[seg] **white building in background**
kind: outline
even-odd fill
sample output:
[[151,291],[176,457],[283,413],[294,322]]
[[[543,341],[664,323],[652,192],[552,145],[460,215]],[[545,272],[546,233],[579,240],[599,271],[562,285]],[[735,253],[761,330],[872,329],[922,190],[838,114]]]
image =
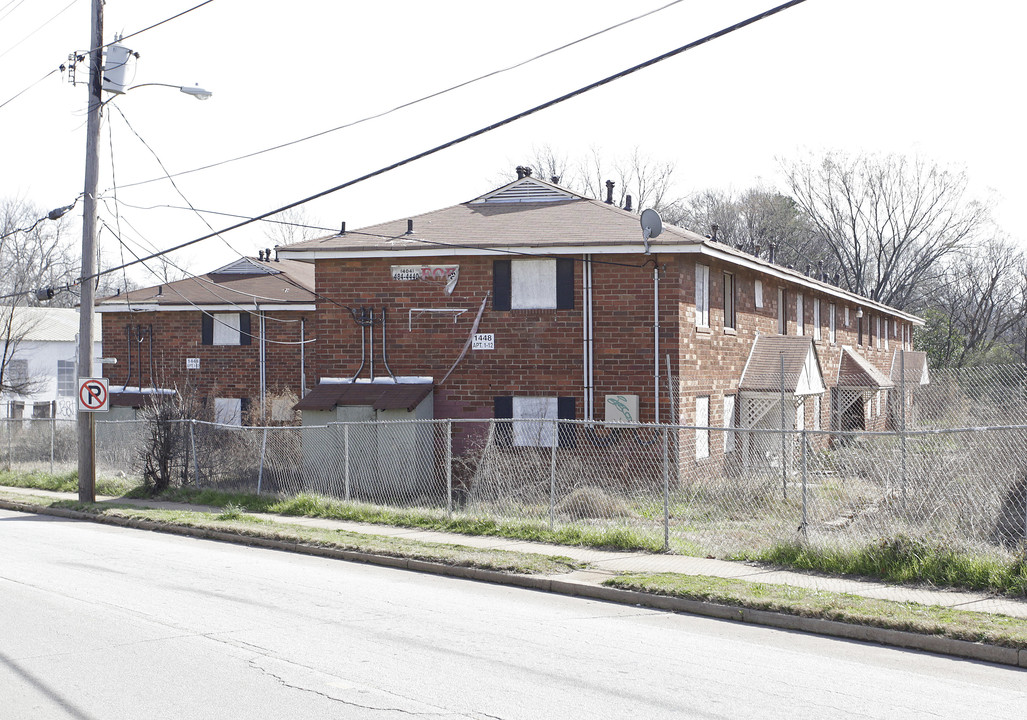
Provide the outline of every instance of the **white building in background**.
[[[23,395],[6,393],[0,396],[0,406],[4,417],[23,418],[47,418],[52,416],[75,419],[77,410],[76,392],[78,373],[77,369],[79,314],[77,309],[31,307],[15,307],[9,333],[6,332],[6,322],[0,324],[0,351],[7,347],[7,374],[32,380],[31,390]],[[98,377],[102,373],[99,359],[102,355],[101,341],[102,335],[101,317],[96,315],[94,321],[94,362],[90,377]],[[0,315],[5,321],[12,308],[0,306]]]

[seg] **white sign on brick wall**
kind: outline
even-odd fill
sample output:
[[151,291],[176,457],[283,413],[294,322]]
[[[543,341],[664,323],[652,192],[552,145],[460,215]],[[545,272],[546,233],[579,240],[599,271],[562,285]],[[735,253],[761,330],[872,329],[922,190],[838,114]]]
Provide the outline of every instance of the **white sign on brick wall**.
[[200,368],[200,358],[186,358],[186,370],[196,370]]
[[495,349],[495,339],[493,333],[478,333],[474,335],[472,343],[472,350],[491,350]]

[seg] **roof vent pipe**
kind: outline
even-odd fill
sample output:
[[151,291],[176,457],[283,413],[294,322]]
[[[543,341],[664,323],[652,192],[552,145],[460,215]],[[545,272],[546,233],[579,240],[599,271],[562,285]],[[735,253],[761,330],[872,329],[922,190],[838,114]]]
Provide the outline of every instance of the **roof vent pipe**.
[[553,185],[554,184],[559,184],[561,178],[557,175],[553,175],[550,179]]
[[761,245],[757,243],[754,247],[754,251],[753,253],[755,257],[759,258],[761,254],[762,250],[762,249]]
[[836,286],[840,286],[840,273],[836,272],[833,279],[834,281],[834,285]]
[[805,268],[805,274],[808,278],[810,276],[812,268],[812,263],[807,262]]
[[718,223],[711,223],[711,239],[718,242],[718,237],[719,225]]
[[264,261],[264,251],[259,249],[258,254],[258,260],[262,262]]
[[413,233],[413,220],[408,218],[407,223],[407,229],[406,234],[409,235]]
[[768,251],[768,259],[770,263],[775,263],[776,259],[777,243],[770,243]]
[[533,169],[529,166],[524,166],[523,169],[524,177],[529,177],[533,174]]
[[606,183],[607,193],[606,204],[613,205],[613,193],[615,182],[611,180],[607,180]]
[[526,176],[525,173],[525,168],[522,166],[516,166],[515,170],[518,180],[522,179]]
[[629,212],[633,211],[632,210],[632,196],[627,194],[625,201],[625,205],[624,209]]
[[341,223],[341,227],[339,235],[342,236],[346,234],[346,223],[347,222],[343,221]]
[[274,260],[276,263],[279,262],[279,245],[275,245],[275,255]]
[[823,271],[824,261],[820,259],[817,264],[818,271],[817,274],[817,279],[823,282],[827,279]]
[[264,255],[267,262],[271,262],[271,249],[269,248],[265,248]]

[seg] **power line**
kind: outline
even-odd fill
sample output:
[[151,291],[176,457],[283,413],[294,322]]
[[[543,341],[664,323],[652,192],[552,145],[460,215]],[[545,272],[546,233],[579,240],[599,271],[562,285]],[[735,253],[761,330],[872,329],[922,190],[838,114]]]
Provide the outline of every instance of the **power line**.
[[12,51],[48,25],[78,2],[80,0],[71,0],[71,2],[42,24],[19,41],[7,48],[4,52],[0,53],[0,59]]
[[[177,177],[207,170],[295,145],[374,120],[484,80],[521,67],[593,38],[672,7],[685,0],[674,0],[667,4],[537,55],[504,68],[498,69],[477,77],[386,110],[324,131],[249,153],[173,174],[168,177]],[[122,189],[158,182],[166,178],[158,177],[123,185]]]
[[[120,42],[128,38],[134,37],[192,12],[214,1],[215,0],[206,0],[197,5],[142,29],[121,37],[118,41],[113,41],[92,49],[83,53],[76,53],[76,57],[83,58],[96,50],[101,50],[108,47],[116,42]],[[26,92],[34,87],[53,74],[62,70],[66,67],[63,64],[51,70],[39,79],[1,104],[0,109],[19,97]]]
[[55,73],[60,72],[64,67],[63,65],[49,71],[37,80],[7,100],[0,104],[0,109],[1,109],[31,89],[45,80]]
[[[115,202],[122,206],[142,210],[166,209],[181,210],[241,219],[254,219],[248,215],[188,207],[165,204],[142,206],[129,203],[114,197]],[[264,218],[259,221],[263,222],[293,227],[319,230],[330,232],[337,232],[337,228]]]
[[[789,1],[680,47],[536,106],[417,154],[312,195],[227,227],[221,230],[179,244],[153,255],[125,264],[126,267],[170,253],[251,224],[255,222],[334,193],[447,149],[559,104],[627,76],[742,29],[800,4],[807,0],[789,0]],[[123,269],[119,266],[80,279],[86,281],[96,276]]]

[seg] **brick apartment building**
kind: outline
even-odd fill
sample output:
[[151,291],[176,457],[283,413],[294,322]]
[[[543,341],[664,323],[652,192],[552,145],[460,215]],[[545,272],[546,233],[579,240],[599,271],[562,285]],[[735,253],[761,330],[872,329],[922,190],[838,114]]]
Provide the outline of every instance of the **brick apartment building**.
[[[664,227],[659,237],[644,238],[638,215],[528,175],[472,201],[433,212],[281,248],[281,257],[316,265],[316,386],[298,408],[328,414],[354,404],[410,411],[427,403],[434,418],[532,418],[666,422],[715,427],[780,427],[782,415],[788,427],[874,429],[887,424],[887,397],[901,366],[919,382],[927,382],[924,354],[910,352],[916,317],[848,292],[832,283],[676,227]],[[697,459],[734,452],[731,433],[695,433]],[[533,444],[518,437],[515,422],[513,444]],[[116,333],[119,322],[104,323]],[[676,391],[668,393],[668,374]]]
[[232,424],[292,419],[292,406],[301,395],[315,368],[310,352],[313,342],[314,288],[312,264],[286,260],[272,260],[261,252],[259,259],[243,258],[208,274],[107,297],[97,302],[96,311],[103,314],[103,345],[105,357],[117,359],[117,365],[104,365],[104,375],[110,379],[112,406],[139,407],[154,390],[190,392],[203,402],[212,403],[216,418]]

